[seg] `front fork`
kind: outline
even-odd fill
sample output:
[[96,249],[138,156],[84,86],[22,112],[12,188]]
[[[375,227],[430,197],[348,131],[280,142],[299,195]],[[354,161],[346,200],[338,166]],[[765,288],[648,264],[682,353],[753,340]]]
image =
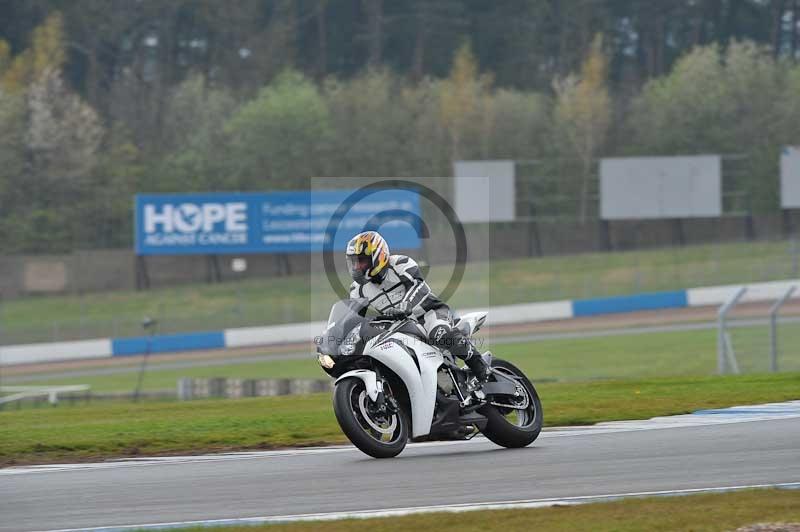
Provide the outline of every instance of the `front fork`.
[[381,375],[378,368],[372,369],[359,369],[350,371],[340,376],[336,381],[336,383],[348,378],[358,378],[364,383],[367,394],[370,400],[368,407],[372,412],[383,413],[387,411],[390,413],[396,413],[399,407],[389,385]]
[[399,406],[389,383],[381,375],[379,368],[374,368],[376,376],[376,384],[379,390],[378,396],[374,403],[376,411],[383,413],[384,411],[390,414],[394,414],[398,412]]

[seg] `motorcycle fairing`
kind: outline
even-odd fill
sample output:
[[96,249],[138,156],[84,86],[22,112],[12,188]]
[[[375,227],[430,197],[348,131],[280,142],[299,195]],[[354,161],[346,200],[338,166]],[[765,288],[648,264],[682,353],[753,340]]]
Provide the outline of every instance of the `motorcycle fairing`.
[[473,312],[465,314],[457,321],[456,326],[465,336],[470,337],[474,335],[481,327],[484,323],[488,314],[487,312],[483,311]]
[[436,348],[410,335],[397,333],[388,338],[377,338],[369,341],[365,347],[364,353],[379,361],[393,371],[404,383],[407,389],[411,406],[412,424],[412,437],[419,437],[429,434],[436,402],[437,372],[443,361],[443,356]]

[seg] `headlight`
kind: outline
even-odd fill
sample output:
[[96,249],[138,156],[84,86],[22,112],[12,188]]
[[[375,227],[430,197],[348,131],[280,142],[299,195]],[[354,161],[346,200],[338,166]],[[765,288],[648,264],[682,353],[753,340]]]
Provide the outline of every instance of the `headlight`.
[[334,367],[335,363],[334,359],[328,355],[324,355],[320,354],[318,357],[318,362],[323,368],[330,369]]
[[344,339],[339,349],[339,354],[343,356],[348,356],[353,354],[356,350],[356,346],[360,339],[360,334],[361,324],[359,324],[350,331]]

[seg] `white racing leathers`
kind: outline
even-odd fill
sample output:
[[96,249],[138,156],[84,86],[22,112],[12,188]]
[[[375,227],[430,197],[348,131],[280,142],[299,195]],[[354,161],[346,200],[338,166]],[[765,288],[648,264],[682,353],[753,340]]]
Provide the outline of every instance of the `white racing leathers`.
[[435,295],[423,278],[417,263],[406,255],[391,255],[386,273],[379,282],[371,281],[363,285],[353,282],[350,288],[350,298],[368,298],[372,308],[382,315],[388,308],[409,308],[412,316],[416,318],[424,328],[432,345],[449,350],[452,354],[466,360],[470,359],[475,352],[471,343],[458,328],[454,327],[454,315],[450,308]]

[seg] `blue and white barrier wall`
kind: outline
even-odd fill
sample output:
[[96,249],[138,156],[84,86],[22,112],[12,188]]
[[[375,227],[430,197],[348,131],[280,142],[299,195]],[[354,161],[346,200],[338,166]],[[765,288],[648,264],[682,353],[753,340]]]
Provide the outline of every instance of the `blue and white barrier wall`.
[[573,317],[581,317],[605,314],[675,308],[684,308],[688,306],[687,291],[648,293],[595,299],[577,300],[572,302]]
[[174,352],[178,351],[225,348],[224,332],[197,332],[162,335],[123,338],[111,340],[112,356],[138,355],[147,352],[154,353]]
[[49,362],[55,362],[69,360],[100,358],[106,358],[112,356],[112,339],[97,339],[83,341],[61,342],[15,345],[0,346],[0,364],[6,365],[11,364]]
[[[325,322],[306,323],[230,329],[224,330],[126,338],[0,346],[0,364],[7,365],[11,364],[53,362],[68,360],[100,358],[143,354],[148,351],[154,353],[297,343],[307,342],[323,330]],[[566,319],[636,311],[721,305],[727,301],[743,286],[749,288],[741,302],[775,301],[784,295],[792,285],[800,287],[800,279],[772,282],[694,288],[686,290],[628,295],[615,297],[520,304],[490,307],[487,322],[489,326]],[[481,309],[462,309],[462,313]],[[800,299],[799,290],[792,299]]]

